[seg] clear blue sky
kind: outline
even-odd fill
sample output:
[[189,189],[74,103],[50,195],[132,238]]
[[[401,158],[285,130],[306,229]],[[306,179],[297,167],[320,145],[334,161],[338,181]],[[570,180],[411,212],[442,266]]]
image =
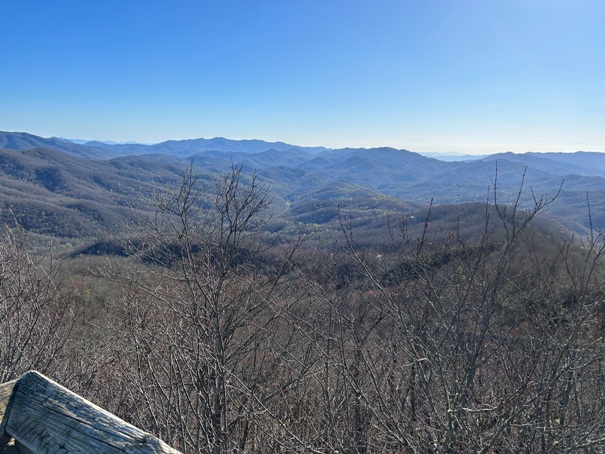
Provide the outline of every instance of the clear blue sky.
[[545,151],[605,150],[605,0],[129,0],[7,0],[3,2],[0,47],[0,130],[31,132],[38,135],[90,139],[151,142],[198,137],[259,138],[305,145],[344,146],[390,146],[418,151],[452,151],[474,153]]

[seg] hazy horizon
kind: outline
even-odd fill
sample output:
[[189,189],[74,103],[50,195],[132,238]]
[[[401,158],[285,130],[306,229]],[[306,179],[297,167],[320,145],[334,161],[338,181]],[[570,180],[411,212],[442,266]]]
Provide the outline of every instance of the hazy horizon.
[[[605,153],[598,150],[550,150],[538,151],[528,150],[524,152],[517,152],[506,150],[488,153],[468,153],[444,150],[430,151],[418,151],[406,148],[391,147],[385,146],[363,147],[357,147],[353,146],[333,148],[334,147],[325,147],[320,144],[306,145],[308,144],[291,143],[281,140],[270,141],[257,137],[253,137],[241,139],[234,139],[227,137],[195,137],[179,139],[170,138],[159,142],[147,143],[129,140],[123,141],[96,139],[68,138],[54,135],[42,138],[54,139],[58,139],[79,144],[84,144],[92,142],[100,142],[112,145],[133,145],[131,144],[151,146],[170,141],[182,141],[202,139],[206,140],[219,139],[224,139],[238,141],[252,141],[256,140],[268,142],[268,143],[277,142],[287,143],[289,145],[304,147],[323,147],[327,149],[362,148],[372,149],[373,148],[392,148],[406,150],[430,157],[435,156],[464,157],[481,157],[501,153],[507,153],[511,152],[516,154],[529,153],[564,153],[587,152],[594,152]],[[22,133],[33,134],[27,131],[11,131],[14,133]]]

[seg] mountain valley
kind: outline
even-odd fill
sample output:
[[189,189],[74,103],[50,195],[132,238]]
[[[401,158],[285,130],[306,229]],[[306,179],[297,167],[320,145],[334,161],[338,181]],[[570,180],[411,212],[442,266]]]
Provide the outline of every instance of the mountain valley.
[[[340,220],[345,217],[363,225],[385,226],[390,221],[425,210],[428,205],[449,207],[449,217],[456,218],[462,210],[457,205],[480,202],[493,202],[493,189],[495,183],[499,203],[514,203],[522,183],[521,206],[531,207],[534,197],[559,197],[548,207],[547,216],[567,230],[584,234],[590,226],[598,230],[605,228],[605,160],[605,154],[587,152],[565,153],[503,153],[469,161],[446,162],[408,151],[389,148],[359,149],[328,149],[320,147],[299,147],[283,143],[254,140],[202,139],[165,142],[157,145],[89,143],[79,144],[55,138],[47,139],[24,133],[2,132],[0,136],[0,220],[7,225],[19,224],[35,237],[52,237],[63,243],[84,243],[125,232],[132,217],[152,212],[154,196],[177,184],[190,163],[196,175],[207,181],[236,165],[246,174],[256,173],[263,185],[270,189],[274,214],[270,226],[273,233],[303,231],[338,231]],[[588,218],[588,201],[592,209]]]

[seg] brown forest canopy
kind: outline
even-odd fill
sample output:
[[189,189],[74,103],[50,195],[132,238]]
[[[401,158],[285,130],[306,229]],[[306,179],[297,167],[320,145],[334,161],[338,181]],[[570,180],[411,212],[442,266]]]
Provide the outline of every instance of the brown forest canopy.
[[100,257],[87,255],[55,261],[53,251],[40,255],[28,251],[26,233],[8,229],[0,246],[0,311],[2,318],[0,353],[5,381],[34,368],[184,452],[461,452],[599,452],[605,445],[601,435],[605,428],[603,381],[603,260],[605,241],[595,228],[585,236],[572,236],[548,222],[542,214],[560,201],[555,192],[544,198],[527,186],[517,186],[512,203],[500,203],[498,183],[492,185],[486,202],[459,206],[432,206],[385,217],[382,223],[373,223],[353,215],[374,206],[337,205],[330,229],[289,229],[285,235],[267,228],[276,222],[275,195],[262,177],[232,166],[215,178],[197,173],[194,167],[151,199],[152,209],[135,211],[137,234],[114,241],[122,255]]

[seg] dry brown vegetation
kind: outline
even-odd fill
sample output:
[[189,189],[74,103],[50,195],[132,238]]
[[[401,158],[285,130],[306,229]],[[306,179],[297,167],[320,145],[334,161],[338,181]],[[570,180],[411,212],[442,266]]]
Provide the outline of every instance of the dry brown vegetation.
[[341,235],[322,249],[305,247],[308,237],[266,243],[260,228],[268,219],[269,192],[255,179],[234,168],[205,188],[189,171],[171,193],[156,201],[156,215],[147,221],[146,236],[122,245],[129,257],[82,257],[64,262],[59,269],[47,258],[37,259],[27,252],[18,234],[8,232],[1,246],[0,304],[2,328],[0,359],[5,381],[34,367],[135,425],[153,433],[184,452],[487,452],[600,452],[605,446],[603,307],[603,236],[596,232],[586,238],[561,240],[541,229],[539,216],[552,200],[536,197],[531,207],[498,204],[496,184],[490,202],[469,208],[456,224],[431,224],[440,208],[429,209],[423,219],[392,221],[375,249],[358,245],[367,243],[341,213]]

